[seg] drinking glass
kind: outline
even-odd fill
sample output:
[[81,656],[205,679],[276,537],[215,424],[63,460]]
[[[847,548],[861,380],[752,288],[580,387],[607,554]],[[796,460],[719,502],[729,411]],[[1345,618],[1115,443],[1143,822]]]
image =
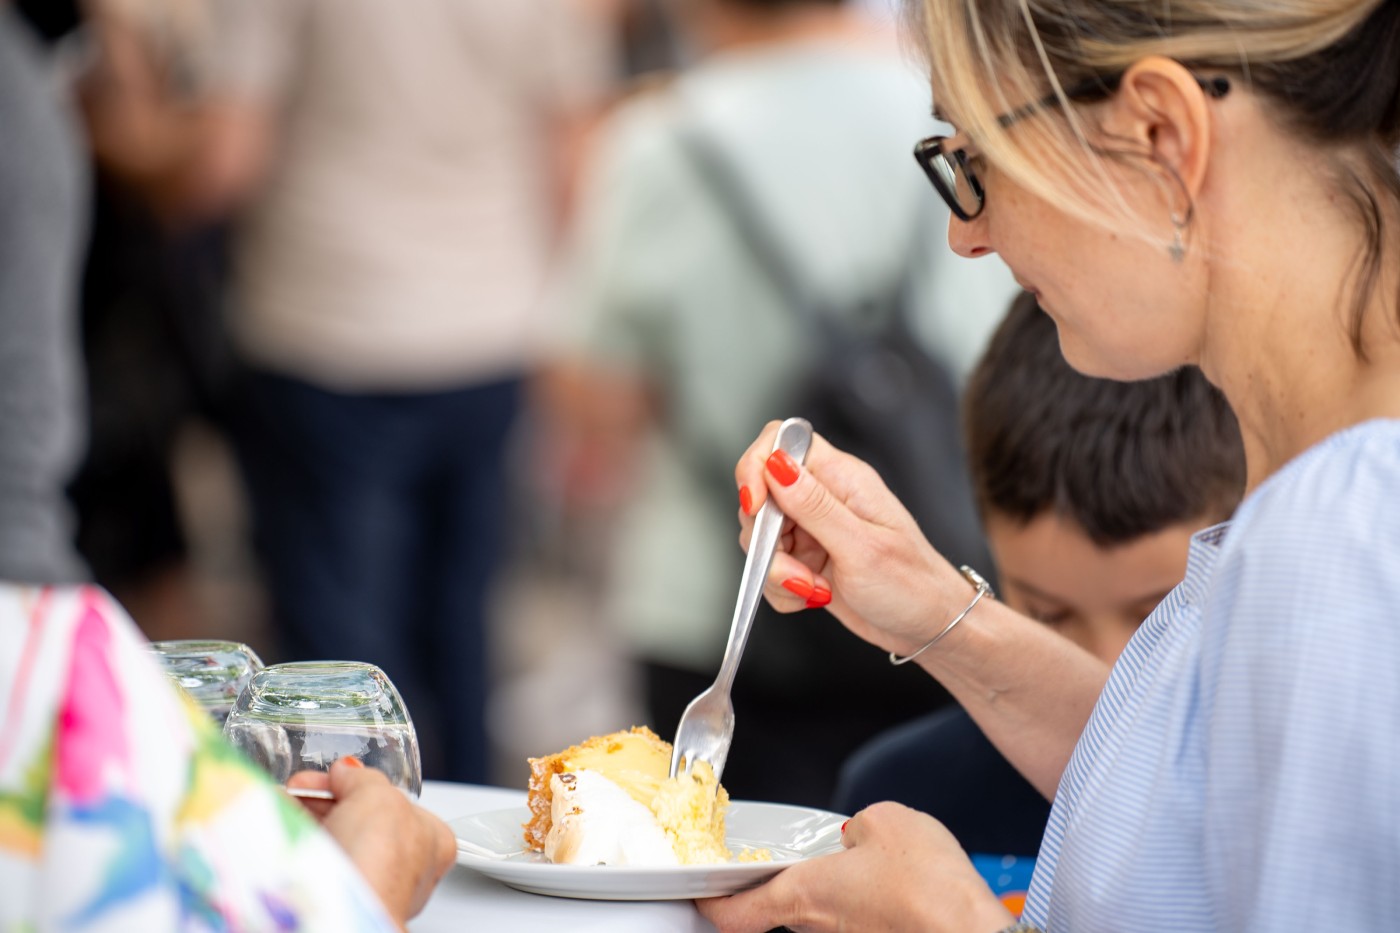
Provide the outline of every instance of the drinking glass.
[[152,642],[150,648],[157,656],[168,676],[222,727],[237,698],[252,678],[264,665],[256,653],[246,645],[236,641],[181,639]]
[[256,673],[235,704],[224,725],[224,736],[283,784],[297,771],[327,771],[336,760],[349,756],[385,773],[391,782],[416,799],[421,793],[421,761],[416,734],[406,707],[389,678],[374,664],[351,661],[308,661],[272,665]]

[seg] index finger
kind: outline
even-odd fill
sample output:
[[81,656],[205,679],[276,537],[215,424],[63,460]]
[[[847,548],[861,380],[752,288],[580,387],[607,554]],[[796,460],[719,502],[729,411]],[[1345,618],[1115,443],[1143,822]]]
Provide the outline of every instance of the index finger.
[[804,465],[800,464],[780,450],[757,455],[752,449],[745,456],[745,474],[757,477],[789,522],[800,527],[830,553],[834,542],[840,542],[858,533],[860,519],[847,504],[846,496],[862,494],[862,487],[879,479],[867,465],[834,447],[822,436],[814,433]]
[[392,786],[386,774],[378,769],[367,767],[360,760],[350,756],[346,756],[334,762],[329,771],[329,785],[338,798],[346,798],[360,788],[377,785]]
[[[755,516],[767,497],[767,486],[764,478],[766,460],[772,452],[777,434],[782,422],[778,419],[767,423],[759,435],[741,456],[735,468],[735,480],[741,496],[741,502],[745,503],[744,514],[749,517]],[[746,489],[748,496],[742,495]]]

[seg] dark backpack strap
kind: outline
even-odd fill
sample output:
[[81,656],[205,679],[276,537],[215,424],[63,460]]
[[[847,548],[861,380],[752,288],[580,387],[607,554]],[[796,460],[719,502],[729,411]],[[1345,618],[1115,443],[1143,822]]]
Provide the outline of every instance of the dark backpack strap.
[[[862,334],[885,333],[889,339],[919,344],[912,307],[917,305],[915,271],[928,257],[936,212],[922,212],[906,256],[893,279],[874,293],[859,298],[843,311],[820,299],[761,210],[751,188],[733,160],[712,135],[693,125],[680,129],[677,139],[681,152],[781,296],[782,301],[804,326],[813,342],[811,376],[817,377],[824,362],[839,354]],[[682,444],[696,456],[698,462],[708,463],[713,454],[705,454],[704,445],[682,438]],[[717,474],[726,487],[732,483],[732,463],[725,462]],[[870,316],[860,321],[856,305],[869,309]],[[930,356],[931,365],[944,367]]]
[[708,191],[712,194],[762,268],[784,297],[784,302],[804,317],[809,318],[815,313],[804,279],[797,274],[797,265],[789,256],[768,222],[761,214],[756,200],[730,158],[726,156],[713,138],[695,127],[682,129],[678,138],[680,148]]
[[[819,347],[825,348],[838,342],[837,323],[830,315],[817,312],[808,286],[768,221],[761,213],[745,181],[731,159],[710,135],[695,127],[682,128],[677,137],[680,150],[701,182],[702,188],[712,196],[740,239],[777,290],[782,301],[813,333]],[[734,456],[719,456],[737,453],[731,451],[719,452],[687,433],[683,428],[676,427],[681,445],[687,450],[692,461],[700,466],[708,484],[717,489],[732,489]],[[787,412],[773,412],[774,417],[785,417]]]

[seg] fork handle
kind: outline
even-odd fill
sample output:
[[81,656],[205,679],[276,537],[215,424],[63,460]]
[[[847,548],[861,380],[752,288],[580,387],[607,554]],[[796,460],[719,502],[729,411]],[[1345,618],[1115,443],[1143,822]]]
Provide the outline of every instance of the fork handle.
[[[780,537],[785,516],[770,495],[760,509],[756,518],[741,578],[738,597],[727,644],[715,685],[726,691],[731,687],[754,620],[769,569]],[[812,426],[806,419],[790,417],[780,425],[773,451],[784,450],[799,464],[804,463],[812,441]]]

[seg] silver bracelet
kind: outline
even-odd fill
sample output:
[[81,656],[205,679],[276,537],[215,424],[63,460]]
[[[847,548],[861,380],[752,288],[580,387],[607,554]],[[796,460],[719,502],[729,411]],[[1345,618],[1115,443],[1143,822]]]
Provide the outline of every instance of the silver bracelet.
[[963,576],[976,588],[976,592],[967,606],[941,631],[921,647],[904,657],[900,657],[892,651],[889,655],[890,664],[898,666],[912,661],[947,635],[967,616],[983,597],[995,597],[991,586],[979,573],[967,565],[963,565],[959,569]]
[[1042,933],[1041,929],[1028,922],[1024,921],[1019,921],[1009,926],[1002,929],[999,933]]

